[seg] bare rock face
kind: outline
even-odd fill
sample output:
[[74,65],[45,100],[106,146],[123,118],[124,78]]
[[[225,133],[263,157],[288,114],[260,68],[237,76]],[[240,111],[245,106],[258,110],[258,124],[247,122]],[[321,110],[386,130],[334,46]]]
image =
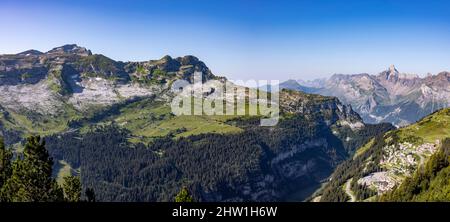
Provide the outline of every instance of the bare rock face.
[[2,106],[3,106],[17,112],[27,111],[31,111],[43,114],[55,115],[60,108],[62,104],[59,100],[58,95],[51,91],[44,81],[35,84],[19,85],[8,85],[0,86],[1,102]]

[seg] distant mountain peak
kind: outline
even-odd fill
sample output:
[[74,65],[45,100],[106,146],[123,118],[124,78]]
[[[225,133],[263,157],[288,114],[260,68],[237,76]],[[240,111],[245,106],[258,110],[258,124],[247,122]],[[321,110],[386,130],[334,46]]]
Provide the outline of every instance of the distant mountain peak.
[[395,67],[394,65],[390,65],[389,69],[388,70],[381,73],[382,77],[384,74],[385,79],[388,80],[396,82],[396,81],[401,80],[413,80],[419,78],[421,78],[416,74],[400,73]]
[[327,79],[328,78],[317,78],[319,79],[309,80],[300,80],[302,79],[297,80],[298,83],[303,86],[314,88],[323,88],[325,86]]
[[289,79],[287,80],[283,83],[295,84],[296,85],[300,85],[299,82],[293,79]]
[[389,80],[397,80],[399,76],[399,72],[398,71],[395,67],[394,65],[390,65],[388,70],[386,72],[386,79]]
[[398,75],[398,71],[395,67],[395,65],[391,64],[389,68],[389,73],[394,74],[392,73],[397,73]]
[[74,54],[82,56],[87,56],[92,55],[92,52],[84,47],[81,47],[76,44],[67,44],[62,46],[54,48],[46,53],[49,54]]

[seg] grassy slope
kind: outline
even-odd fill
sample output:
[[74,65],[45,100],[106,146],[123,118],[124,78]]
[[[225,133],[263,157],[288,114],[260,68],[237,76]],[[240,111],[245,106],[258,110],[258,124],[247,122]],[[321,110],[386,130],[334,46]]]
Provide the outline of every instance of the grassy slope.
[[[240,128],[226,124],[213,118],[206,116],[177,116],[164,121],[163,121],[153,127],[146,127],[135,134],[139,136],[150,137],[155,137],[164,136],[172,132],[176,133],[176,137],[193,135],[205,133],[228,133],[239,132],[243,131]],[[186,131],[180,131],[178,134],[177,130],[181,129],[185,128]]]
[[[175,137],[186,136],[207,133],[228,133],[241,132],[240,128],[226,124],[225,122],[230,119],[237,117],[235,116],[174,116],[169,106],[162,102],[158,102],[147,100],[142,100],[124,106],[120,108],[118,113],[107,117],[99,121],[86,124],[82,127],[81,131],[87,132],[90,126],[97,124],[101,125],[106,124],[110,124],[114,121],[118,125],[127,129],[131,132],[132,136],[129,141],[136,142],[147,142],[152,138],[166,136],[171,134]],[[91,111],[84,114],[76,111],[71,106],[67,105],[61,114],[55,117],[35,116],[28,116],[9,111],[9,115],[7,118],[2,116],[0,120],[7,129],[13,129],[22,132],[25,137],[32,134],[44,136],[63,132],[69,130],[68,121],[79,119],[84,115],[89,116],[96,112],[100,112],[103,110]]]
[[0,121],[4,124],[5,128],[14,130],[22,132],[24,136],[33,135],[39,135],[44,136],[62,132],[68,129],[68,121],[80,118],[82,114],[78,112],[70,105],[65,105],[61,113],[55,116],[45,116],[37,114],[33,114],[29,116],[25,114],[20,114],[12,111],[8,111],[9,114],[7,118],[4,116],[0,117]]
[[[237,116],[209,116],[205,115],[199,116],[174,116],[171,112],[171,108],[166,103],[158,101],[153,101],[149,99],[145,99],[131,103],[119,108],[118,112],[106,117],[93,125],[102,125],[114,123],[130,131],[131,135],[129,142],[148,142],[157,137],[163,137],[169,135],[175,138],[184,136],[195,135],[205,133],[232,133],[241,132],[240,128],[224,123],[228,120]],[[85,125],[80,132],[88,132],[91,124]]]
[[441,140],[446,137],[450,136],[450,109],[444,109],[438,111],[435,113],[424,118],[417,123],[401,129],[398,132],[400,139],[406,139],[414,137],[418,137],[423,139],[423,142],[428,143],[434,143],[438,140]]

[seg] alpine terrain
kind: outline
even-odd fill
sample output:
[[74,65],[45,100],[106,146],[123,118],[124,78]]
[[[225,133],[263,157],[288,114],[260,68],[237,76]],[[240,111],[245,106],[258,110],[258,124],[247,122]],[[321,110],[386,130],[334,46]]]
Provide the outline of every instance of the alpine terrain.
[[[17,156],[25,155],[23,161],[34,162],[32,153],[43,152],[44,145],[53,160],[45,159],[46,168],[53,163],[53,176],[59,184],[77,184],[72,180],[63,179],[70,175],[80,176],[85,197],[102,201],[174,201],[176,194],[187,189],[196,201],[278,201],[282,200],[301,201],[311,195],[324,179],[328,178],[338,164],[354,155],[356,149],[393,128],[391,124],[365,124],[357,113],[334,97],[311,94],[290,90],[279,91],[280,120],[276,126],[260,126],[260,119],[266,114],[260,113],[254,117],[246,114],[222,115],[174,115],[170,109],[174,94],[170,89],[175,80],[184,80],[193,84],[195,72],[201,72],[203,81],[227,82],[226,78],[214,75],[204,63],[194,56],[174,58],[166,56],[161,59],[137,62],[126,62],[116,61],[76,45],[65,45],[46,52],[31,50],[17,54],[0,56],[0,130],[6,146]],[[31,199],[25,188],[19,193],[4,192],[6,200],[27,201],[39,200],[39,196]],[[4,189],[21,188],[15,185],[20,174],[20,158],[13,166],[11,180],[6,180]],[[414,84],[402,79],[398,74],[388,72],[386,76],[397,76],[392,86]],[[213,92],[213,83],[210,91],[199,95],[200,101]],[[259,104],[247,100],[246,110]],[[234,104],[235,96],[222,98]],[[24,139],[39,134],[45,143],[38,138]],[[429,143],[438,146],[434,138]],[[427,90],[431,95],[436,89]],[[244,87],[233,85],[237,90]],[[420,155],[427,158],[428,152]],[[441,74],[439,78],[444,78],[447,74]],[[428,77],[430,81],[439,77]],[[266,93],[257,91],[261,96]],[[257,89],[245,89],[249,92]]]

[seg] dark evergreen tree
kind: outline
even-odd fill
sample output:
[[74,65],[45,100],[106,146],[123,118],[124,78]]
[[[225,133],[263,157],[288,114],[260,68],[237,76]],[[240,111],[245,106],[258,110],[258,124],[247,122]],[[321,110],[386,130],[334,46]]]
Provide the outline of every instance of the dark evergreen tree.
[[0,137],[0,201],[4,201],[4,198],[1,189],[8,178],[10,178],[12,170],[11,168],[11,164],[12,152],[6,149],[3,142],[3,138]]
[[95,202],[96,200],[96,198],[94,190],[91,188],[87,188],[85,192],[86,197],[88,202]]
[[193,198],[190,194],[187,188],[185,187],[184,186],[176,196],[175,198],[175,202],[194,202]]
[[80,178],[76,176],[68,176],[64,177],[63,189],[64,191],[66,201],[71,202],[79,202],[81,197],[81,192],[82,190]]
[[33,136],[28,138],[24,148],[23,157],[18,157],[14,162],[12,166],[12,176],[7,180],[2,189],[6,201],[23,202],[50,201],[63,201],[63,194],[62,190],[58,185],[52,175],[52,167],[53,163],[52,159],[45,148],[45,142],[38,136]]

